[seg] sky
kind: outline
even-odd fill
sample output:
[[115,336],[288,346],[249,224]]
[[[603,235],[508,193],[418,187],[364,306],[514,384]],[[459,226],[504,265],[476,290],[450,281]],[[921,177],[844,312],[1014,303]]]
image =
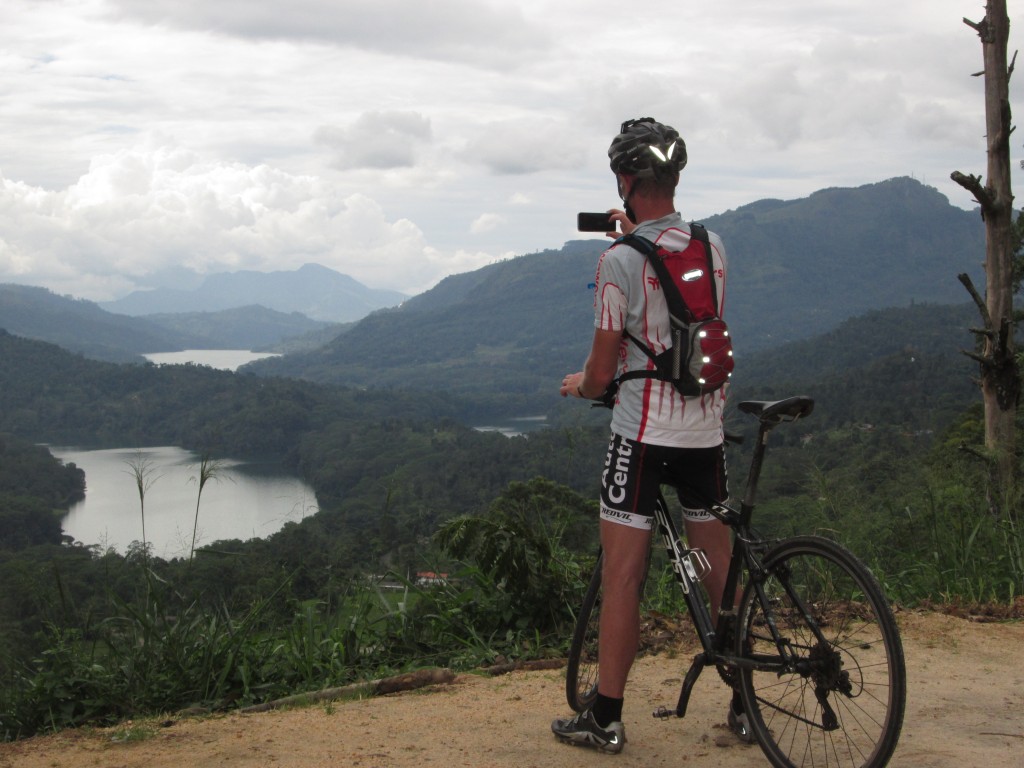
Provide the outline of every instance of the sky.
[[[984,18],[984,0],[702,0],[619,3],[595,0],[4,0],[0,9],[0,281],[42,286],[60,294],[102,302],[199,273],[291,270],[311,261],[350,275],[370,287],[420,294],[446,276],[576,240],[575,213],[619,206],[605,152],[623,119],[650,115],[679,129],[690,155],[675,201],[685,218],[697,220],[765,198],[797,199],[828,187],[853,187],[907,175],[939,190],[954,206],[974,208],[972,196],[949,179],[952,170],[985,176],[984,103],[981,43],[964,21]],[[1011,140],[1016,176],[1020,177],[1021,140]],[[1011,81],[1011,103],[1019,103],[1019,76]],[[1011,56],[1019,36],[1011,25]]]

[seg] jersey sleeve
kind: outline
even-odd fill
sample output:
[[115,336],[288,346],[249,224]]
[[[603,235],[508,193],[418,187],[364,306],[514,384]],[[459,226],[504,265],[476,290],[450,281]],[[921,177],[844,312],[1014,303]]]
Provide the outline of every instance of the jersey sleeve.
[[726,280],[728,269],[728,262],[724,245],[721,239],[715,234],[709,232],[710,243],[712,248],[713,258],[713,263],[715,268],[716,288],[718,295],[718,311],[720,317],[725,317],[726,291]]
[[596,280],[594,307],[595,311],[595,329],[619,332],[624,330],[628,307],[628,298],[624,290],[627,280],[621,260],[613,254],[613,248],[603,253],[598,265]]

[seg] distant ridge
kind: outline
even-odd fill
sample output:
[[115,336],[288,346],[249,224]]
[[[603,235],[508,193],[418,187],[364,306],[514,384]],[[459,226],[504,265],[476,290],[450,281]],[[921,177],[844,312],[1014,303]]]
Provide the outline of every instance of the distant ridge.
[[[251,366],[251,372],[367,387],[393,386],[443,390],[456,394],[484,390],[501,393],[511,386],[528,402],[547,395],[552,377],[581,365],[591,340],[594,268],[606,239],[568,241],[560,248],[511,258],[468,273],[449,276],[431,290],[405,301],[400,293],[373,291],[342,274],[311,263],[293,272],[213,274],[196,291],[150,291],[103,305],[107,309],[135,303],[145,317],[106,313],[98,305],[25,286],[0,286],[0,326],[15,334],[51,342],[92,357],[108,360],[137,360],[137,354],[193,348],[277,348],[273,351],[308,350]],[[850,189],[826,189],[799,200],[763,200],[704,220],[727,244],[730,272],[725,298],[726,316],[734,332],[740,378],[758,375],[743,363],[754,353],[825,333],[849,318],[872,311],[915,304],[960,304],[967,296],[955,275],[965,271],[983,286],[984,231],[980,216],[953,206],[936,190],[906,177]],[[344,312],[363,318],[355,322],[323,324],[307,318]],[[391,297],[399,306],[369,310],[368,295]],[[226,309],[193,309],[205,302],[218,306],[241,303]]]
[[[956,275],[965,271],[980,285],[985,244],[983,224],[978,214],[952,206],[941,193],[908,177],[850,189],[826,189],[799,200],[764,200],[703,220],[724,239],[730,264],[724,311],[735,337],[738,380],[755,380],[759,372],[743,365],[755,353],[828,332],[846,320],[875,310],[919,304],[961,304],[968,298]],[[394,310],[374,313],[321,349],[251,364],[250,371],[358,386],[399,386],[442,390],[455,394],[484,390],[521,392],[524,404],[550,401],[558,376],[581,366],[588,352],[593,329],[593,280],[597,259],[607,240],[572,240],[559,249],[521,256],[449,278]]]
[[66,349],[95,359],[113,362],[142,362],[140,355],[149,352],[172,351],[194,346],[198,340],[190,335],[167,329],[146,320],[108,313],[92,302],[59,296],[44,288],[12,284],[0,284],[0,327],[15,335],[56,344]]
[[287,342],[292,346],[300,344],[299,339],[310,334],[332,335],[345,326],[314,321],[299,313],[281,313],[258,305],[207,313],[181,313],[135,317],[105,311],[93,302],[57,295],[44,288],[11,284],[0,284],[0,327],[15,335],[55,344],[94,359],[115,362],[142,362],[144,354],[195,349],[261,349]]
[[256,304],[287,314],[298,312],[314,320],[335,323],[358,320],[376,310],[401,304],[408,297],[397,291],[369,288],[347,275],[317,264],[306,264],[295,271],[260,272],[248,270],[210,274],[197,289],[160,288],[146,291],[136,291],[121,299],[100,303],[101,307],[111,312],[135,316],[176,313],[222,311]]

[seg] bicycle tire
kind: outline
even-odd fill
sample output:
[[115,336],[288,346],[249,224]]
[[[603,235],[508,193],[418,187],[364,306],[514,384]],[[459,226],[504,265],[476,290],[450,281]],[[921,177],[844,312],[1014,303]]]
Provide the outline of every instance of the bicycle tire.
[[[769,601],[771,617],[797,662],[784,671],[769,666],[780,658],[754,584],[748,584],[741,598],[737,653],[760,661],[762,669],[742,669],[739,675],[741,696],[751,728],[771,764],[777,768],[883,768],[891,758],[900,736],[906,700],[906,670],[899,631],[885,595],[871,571],[843,546],[817,536],[801,536],[781,542],[765,555],[762,588]],[[823,636],[819,638],[799,606],[802,602]]]
[[593,573],[578,614],[568,655],[566,678],[566,696],[570,708],[576,712],[581,712],[589,708],[596,698],[598,685],[598,637],[600,613],[603,552],[598,556]]

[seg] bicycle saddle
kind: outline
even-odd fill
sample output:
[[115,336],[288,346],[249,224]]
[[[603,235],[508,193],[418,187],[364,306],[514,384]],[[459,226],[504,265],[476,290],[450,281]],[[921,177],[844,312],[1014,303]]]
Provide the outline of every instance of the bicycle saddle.
[[792,421],[807,416],[814,410],[814,399],[803,395],[791,397],[776,401],[743,401],[738,404],[739,410],[755,416],[763,422],[776,424],[785,421]]

